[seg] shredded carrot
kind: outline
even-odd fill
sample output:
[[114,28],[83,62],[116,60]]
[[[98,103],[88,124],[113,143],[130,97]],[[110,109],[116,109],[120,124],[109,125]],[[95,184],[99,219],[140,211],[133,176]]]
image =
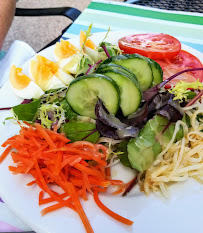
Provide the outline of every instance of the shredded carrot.
[[97,170],[93,170],[93,169],[86,167],[83,165],[79,163],[75,164],[72,166],[74,167],[82,172],[87,173],[89,175],[91,175],[97,177],[101,177],[102,178],[103,177],[101,173]]
[[83,173],[83,181],[87,191],[92,194],[93,194],[92,190],[91,189],[91,185],[87,174],[85,173]]
[[89,233],[93,233],[94,232],[86,215],[82,207],[77,194],[75,189],[72,183],[68,182],[66,183],[69,190],[69,192],[71,195],[73,202],[80,217],[85,227],[87,232]]
[[0,165],[2,163],[7,156],[11,150],[11,146],[8,146],[5,151],[4,151],[0,157]]
[[110,181],[111,185],[124,185],[124,182],[120,180],[110,180],[109,183]]
[[[27,186],[31,186],[36,183],[42,190],[39,194],[39,205],[49,204],[51,205],[42,210],[41,214],[44,215],[64,207],[67,207],[77,212],[87,232],[92,233],[93,230],[80,202],[81,198],[87,201],[88,199],[87,193],[94,195],[95,200],[98,206],[113,217],[126,224],[131,225],[132,222],[116,214],[105,207],[105,209],[98,201],[98,192],[106,193],[108,187],[112,185],[123,187],[124,183],[119,180],[111,180],[110,168],[104,168],[107,164],[105,160],[108,154],[108,150],[105,146],[84,141],[71,143],[69,139],[62,134],[57,133],[57,127],[55,127],[53,131],[44,128],[39,124],[31,125],[26,122],[25,126],[20,125],[21,129],[19,134],[12,137],[2,144],[3,147],[7,147],[0,157],[0,163],[5,159],[10,152],[13,162],[16,163],[16,167],[12,166],[9,166],[9,170],[15,175],[20,173],[33,175],[34,180],[28,183]],[[65,193],[59,194],[51,189],[51,184],[59,186]],[[48,197],[44,198],[44,194],[48,194]],[[53,202],[57,203],[51,204]]]
[[103,188],[101,188],[94,186],[96,187],[92,187],[92,190],[95,191],[101,192],[104,193],[107,191],[107,187]]
[[119,186],[118,190],[117,190],[111,194],[113,195],[117,195],[122,193],[122,196],[125,196],[131,189],[134,185],[137,180],[137,176],[134,177],[136,178],[134,178],[130,181],[129,182],[124,184],[120,186]]
[[57,124],[56,126],[55,124],[54,127],[53,131],[56,132],[57,132],[58,128]]
[[36,180],[35,180],[33,181],[32,181],[28,183],[27,182],[27,186],[31,186],[35,184],[36,184]]
[[9,171],[14,172],[12,173],[16,172],[17,168],[12,166],[9,166]]
[[44,192],[42,191],[40,191],[39,196],[39,202],[38,200],[39,204],[40,206],[41,204],[41,202],[43,199]]
[[106,177],[109,179],[111,179],[111,172],[110,167],[108,167],[105,169]]
[[46,130],[39,124],[36,124],[36,128],[41,135],[46,141],[50,147],[51,149],[55,149],[56,147],[56,146],[51,138],[48,134]]
[[[58,175],[59,174],[61,169],[60,168],[61,163],[63,158],[63,153],[61,152],[57,152],[56,161],[55,159],[54,169],[53,173],[56,175]],[[59,145],[60,147],[64,145],[63,141],[62,143],[61,141]]]
[[71,202],[71,198],[69,198],[69,199],[65,201],[65,204],[61,203],[58,203],[54,205],[50,206],[46,208],[41,211],[42,216],[44,216],[44,215],[54,211],[63,207],[64,207],[64,204],[67,208],[68,207],[74,210],[75,210],[75,209],[74,205],[69,202]]
[[[51,197],[47,198],[43,198],[45,199],[41,198],[39,204],[40,205],[42,205],[50,203],[56,201]],[[58,195],[62,198],[64,198],[68,196],[68,194],[65,193]]]
[[35,137],[31,136],[33,137],[30,138],[33,143],[39,148],[41,147],[41,144],[37,141]]
[[126,188],[124,185],[123,187],[121,187],[117,190],[110,195],[118,195],[124,192]]
[[99,200],[98,193],[97,191],[94,191],[94,199],[99,208],[101,209],[107,214],[113,218],[127,225],[132,225],[134,222],[119,215],[115,213],[108,208]]

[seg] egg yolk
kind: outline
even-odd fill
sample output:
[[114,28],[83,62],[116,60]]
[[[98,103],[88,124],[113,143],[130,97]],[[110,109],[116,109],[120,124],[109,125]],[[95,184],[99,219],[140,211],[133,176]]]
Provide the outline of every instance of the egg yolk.
[[13,88],[20,90],[21,90],[28,86],[31,80],[29,77],[22,73],[22,68],[17,68],[14,64],[11,68],[9,76],[9,80]]
[[37,60],[40,65],[45,65],[43,66],[49,67],[49,68],[54,75],[58,70],[59,69],[57,65],[52,61],[40,55],[37,55]]
[[56,43],[55,48],[55,54],[58,58],[63,59],[67,58],[77,53],[78,51],[79,53],[79,49],[73,45],[68,41],[64,40],[61,40],[59,44],[59,42]]

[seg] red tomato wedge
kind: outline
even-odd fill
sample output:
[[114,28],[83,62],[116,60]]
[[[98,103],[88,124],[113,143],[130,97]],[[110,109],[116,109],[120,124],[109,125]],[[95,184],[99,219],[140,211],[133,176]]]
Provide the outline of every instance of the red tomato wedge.
[[142,34],[130,35],[122,38],[118,40],[118,44],[120,48],[120,49],[124,51],[124,53],[132,54],[137,53],[150,58],[153,59],[170,59],[176,56],[180,52],[181,48],[181,43],[175,38],[169,35],[161,33],[156,34],[152,33],[148,33],[146,34]]
[[[174,74],[178,72],[186,69],[197,68],[203,68],[203,66],[201,62],[198,58],[186,51],[182,50],[181,50],[179,54],[174,58],[169,60],[170,59],[160,60],[156,60],[159,64],[163,70],[163,76],[164,80],[168,78]],[[176,84],[178,81],[183,80],[181,81],[191,82],[189,83],[196,81],[198,78],[202,83],[203,79],[203,71],[195,71],[191,72],[187,72],[182,74],[170,81],[171,84]]]

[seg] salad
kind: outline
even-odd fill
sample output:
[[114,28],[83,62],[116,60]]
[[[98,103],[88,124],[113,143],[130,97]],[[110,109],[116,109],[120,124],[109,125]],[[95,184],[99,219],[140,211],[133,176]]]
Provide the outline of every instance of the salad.
[[[14,66],[11,69],[9,80],[15,94],[24,99],[23,103],[12,108],[13,117],[8,119],[18,123],[21,128],[20,133],[8,139],[2,146],[7,148],[0,158],[1,163],[10,152],[16,166],[10,166],[9,170],[14,174],[31,174],[35,179],[26,185],[30,186],[37,184],[42,190],[39,195],[39,205],[51,204],[42,210],[42,216],[65,206],[77,212],[81,219],[87,232],[94,232],[80,202],[80,199],[88,200],[88,194],[92,194],[98,207],[115,219],[127,225],[133,225],[132,221],[117,214],[104,205],[100,200],[98,193],[105,193],[111,185],[118,188],[111,194],[126,196],[136,184],[147,194],[160,190],[164,196],[168,196],[167,186],[170,182],[187,180],[190,176],[200,182],[203,171],[202,152],[202,115],[203,109],[201,104],[203,72],[203,66],[197,58],[187,52],[181,50],[180,42],[171,36],[163,34],[146,34],[129,36],[120,39],[118,43],[119,47],[105,41],[108,33],[97,47],[91,40],[91,25],[86,32],[81,32],[79,49],[67,41],[62,41],[55,45],[54,56],[55,62],[39,55],[30,62],[30,75],[25,75],[21,69]],[[114,180],[111,176],[111,167],[120,162],[134,172],[134,178],[126,184],[121,180]],[[59,186],[64,192],[55,192],[52,188],[53,184]],[[45,193],[50,196],[45,199]]]

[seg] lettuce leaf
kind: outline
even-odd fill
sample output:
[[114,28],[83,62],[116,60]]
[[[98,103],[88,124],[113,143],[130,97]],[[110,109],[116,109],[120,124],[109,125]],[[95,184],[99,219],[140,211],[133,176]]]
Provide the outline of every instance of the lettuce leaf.
[[70,121],[70,120],[74,119],[77,115],[77,113],[75,113],[71,107],[67,102],[68,101],[64,100],[60,102],[60,104],[65,111],[65,113],[66,119]]
[[69,122],[64,124],[63,124],[61,128],[61,131],[65,133],[66,137],[70,139],[72,142],[84,140],[87,141],[94,143],[99,139],[100,135],[96,128],[95,124],[90,123],[78,122]]
[[[191,83],[185,82],[181,80],[180,79],[180,83],[179,81],[172,90],[169,90],[169,92],[175,95],[174,100],[179,100],[180,102],[187,101],[188,96],[190,99],[191,91],[188,89],[192,89],[196,90],[200,88],[202,89],[203,87],[203,85],[200,81],[199,83],[199,79],[195,82]],[[192,99],[195,96],[191,96]]]
[[41,100],[39,99],[37,100],[35,100],[30,103],[26,104],[21,104],[14,107],[12,109],[13,114],[15,119],[20,120],[31,122],[34,122],[36,120],[41,103]]
[[[128,156],[130,163],[132,166],[134,168],[141,172],[142,172],[149,168],[155,160],[158,154],[163,150],[164,150],[172,138],[175,127],[175,123],[172,123],[168,121],[166,117],[156,115],[155,117],[149,120],[140,132],[137,138],[133,139],[130,140],[127,147],[128,149]],[[180,140],[183,136],[183,130],[181,127],[180,129],[176,136],[175,141]]]

